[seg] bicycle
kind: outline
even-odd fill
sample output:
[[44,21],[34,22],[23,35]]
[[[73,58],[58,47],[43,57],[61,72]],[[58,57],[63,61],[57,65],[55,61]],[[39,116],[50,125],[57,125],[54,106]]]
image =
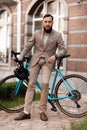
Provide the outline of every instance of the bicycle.
[[[87,113],[87,78],[84,77],[80,75],[76,74],[72,74],[64,76],[63,75],[60,69],[60,67],[61,63],[64,58],[67,58],[71,55],[65,55],[56,60],[58,61],[57,68],[55,68],[55,73],[49,95],[48,96],[48,101],[52,106],[51,110],[56,111],[57,111],[57,108],[59,108],[59,110],[68,116],[76,118],[82,117],[86,115]],[[11,108],[11,106],[8,107],[4,105],[4,100],[6,99],[2,99],[1,95],[0,97],[0,109],[4,110],[4,111],[12,113],[15,112],[21,112],[19,111],[23,110],[23,104],[24,102],[19,101],[19,104],[16,104],[16,101],[20,100],[20,96],[22,99],[22,95],[25,95],[26,90],[22,90],[23,88],[27,88],[27,85],[29,81],[28,75],[29,75],[29,68],[28,70],[30,63],[31,55],[28,57],[23,57],[25,58],[21,61],[19,61],[17,57],[19,53],[17,53],[13,51],[11,51],[11,53],[15,58],[14,60],[20,65],[22,69],[24,69],[28,71],[28,74],[24,79],[19,78],[16,74],[12,75],[6,77],[0,81],[0,90],[6,85],[8,89],[8,86],[9,82],[11,86],[10,95],[7,96],[10,97],[10,101],[7,103],[11,102],[11,98],[13,102],[14,101],[15,101],[14,105],[15,106]],[[36,80],[36,86],[41,92],[42,88],[41,84],[37,81]],[[56,84],[56,82],[58,77],[60,77],[60,78]],[[24,93],[24,94],[22,93],[23,91]],[[23,63],[24,61],[24,65]]]

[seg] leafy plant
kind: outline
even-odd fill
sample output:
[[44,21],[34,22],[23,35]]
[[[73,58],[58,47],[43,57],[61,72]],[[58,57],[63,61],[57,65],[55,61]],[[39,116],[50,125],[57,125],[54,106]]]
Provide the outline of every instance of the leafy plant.
[[87,117],[85,118],[84,118],[82,122],[79,124],[73,123],[72,121],[71,126],[71,130],[87,130]]

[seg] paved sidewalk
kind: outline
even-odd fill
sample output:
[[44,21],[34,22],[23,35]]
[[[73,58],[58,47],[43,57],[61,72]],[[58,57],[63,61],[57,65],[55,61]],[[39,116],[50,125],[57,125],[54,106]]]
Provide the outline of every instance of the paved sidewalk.
[[54,112],[50,110],[51,108],[51,107],[48,103],[48,119],[50,119],[46,122],[40,120],[39,115],[39,108],[38,110],[39,105],[38,102],[34,102],[32,106],[31,118],[30,120],[16,121],[13,119],[17,116],[18,116],[19,113],[7,113],[3,111],[0,111],[0,130],[71,130],[70,125],[71,122],[77,122],[77,123],[82,119],[79,119],[71,118],[65,115],[58,110],[57,112]]

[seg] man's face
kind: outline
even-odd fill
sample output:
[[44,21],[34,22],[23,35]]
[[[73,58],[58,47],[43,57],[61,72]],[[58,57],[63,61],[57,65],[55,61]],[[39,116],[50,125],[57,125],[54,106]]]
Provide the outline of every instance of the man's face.
[[44,31],[48,32],[47,33],[51,32],[53,23],[53,21],[51,17],[45,17],[43,20],[43,25]]

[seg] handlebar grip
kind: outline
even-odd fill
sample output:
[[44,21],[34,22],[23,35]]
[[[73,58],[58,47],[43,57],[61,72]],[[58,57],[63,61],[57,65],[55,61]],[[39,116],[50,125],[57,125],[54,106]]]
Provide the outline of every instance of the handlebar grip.
[[13,54],[14,55],[16,59],[18,57],[16,56],[20,54],[20,52],[16,52],[13,50],[11,50],[11,55],[13,58]]
[[11,50],[11,53],[15,55],[21,54],[19,53],[21,52],[16,52],[13,50]]

